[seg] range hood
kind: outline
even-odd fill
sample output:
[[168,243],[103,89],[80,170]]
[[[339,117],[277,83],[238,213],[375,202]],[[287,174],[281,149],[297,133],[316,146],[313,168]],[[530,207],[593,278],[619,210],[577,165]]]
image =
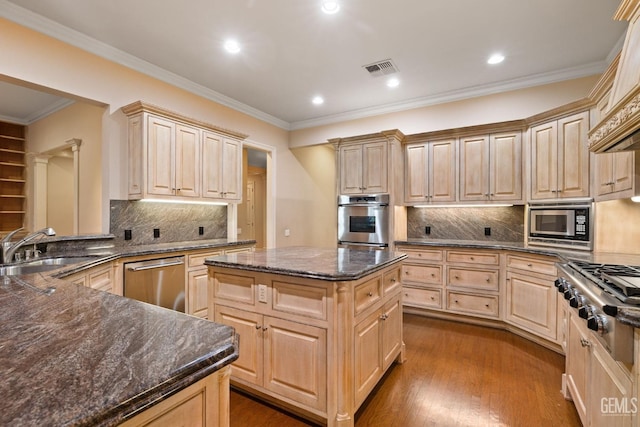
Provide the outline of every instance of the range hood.
[[613,19],[629,21],[626,38],[619,58],[619,62],[613,83],[608,104],[610,108],[604,115],[601,121],[589,131],[589,150],[596,153],[636,150],[640,150],[640,0],[623,0]]

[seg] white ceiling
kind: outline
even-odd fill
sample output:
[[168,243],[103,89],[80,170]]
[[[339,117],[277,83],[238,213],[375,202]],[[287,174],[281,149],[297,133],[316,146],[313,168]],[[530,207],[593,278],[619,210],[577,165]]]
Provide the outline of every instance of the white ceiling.
[[[320,0],[109,0],[0,0],[1,16],[202,95],[289,130],[416,107],[601,73],[620,48],[627,24],[611,20],[620,0],[342,0],[340,13],[328,16],[320,11]],[[29,95],[36,105],[31,109],[26,95],[5,96],[5,91],[16,89],[4,84],[0,85],[0,116],[26,120],[47,109],[42,103],[61,103],[59,97]],[[385,77],[371,77],[361,66],[390,58],[399,69],[400,86],[392,90],[385,86]],[[235,37],[244,49],[234,57],[221,49],[226,37]],[[493,52],[502,52],[507,60],[495,67],[485,62]],[[320,106],[311,105],[311,97],[322,94],[326,102]]]

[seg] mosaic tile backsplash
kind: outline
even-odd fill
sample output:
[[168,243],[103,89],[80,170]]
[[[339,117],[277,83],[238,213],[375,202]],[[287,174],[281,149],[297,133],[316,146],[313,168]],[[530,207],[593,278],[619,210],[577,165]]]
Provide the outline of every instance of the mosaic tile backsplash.
[[[415,208],[409,207],[407,211],[407,238],[413,238],[451,240],[470,240],[485,241],[518,242],[524,241],[524,206],[512,206],[514,207],[448,208]],[[490,236],[485,235],[486,227],[490,228]],[[430,234],[426,234],[425,228],[430,226]]]
[[[164,203],[121,200],[110,200],[110,233],[114,235],[117,244],[124,245],[133,245],[190,241],[227,238],[227,206],[172,203]],[[125,240],[125,230],[131,230],[131,240]],[[159,237],[154,237],[154,229],[159,229]],[[199,227],[203,227],[203,235],[199,234]]]

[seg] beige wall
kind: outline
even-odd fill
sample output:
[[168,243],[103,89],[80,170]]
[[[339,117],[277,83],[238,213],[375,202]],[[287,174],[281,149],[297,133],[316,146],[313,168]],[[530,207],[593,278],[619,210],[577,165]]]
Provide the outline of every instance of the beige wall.
[[610,201],[597,203],[595,209],[596,219],[595,228],[596,232],[594,250],[604,252],[610,252],[632,254],[640,254],[640,203],[635,203],[628,199]]
[[[102,202],[102,119],[105,108],[81,102],[77,102],[38,121],[28,126],[27,131],[27,152],[32,153],[40,153],[63,146],[69,139],[81,139],[79,154],[79,205],[78,228],[80,234],[93,234],[100,233],[102,229],[101,216]],[[56,228],[54,223],[65,223],[58,221],[50,222],[61,216],[66,211],[71,213],[71,224],[73,224],[73,210],[69,209],[48,209],[49,221],[47,225],[53,227],[60,235],[71,234],[69,230],[60,226]],[[58,191],[58,195],[64,194],[69,195],[73,192]],[[64,203],[68,204],[70,200],[66,199]]]

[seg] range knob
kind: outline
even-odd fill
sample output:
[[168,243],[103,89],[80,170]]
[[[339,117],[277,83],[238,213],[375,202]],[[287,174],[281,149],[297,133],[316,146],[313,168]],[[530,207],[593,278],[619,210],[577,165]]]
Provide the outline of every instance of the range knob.
[[584,319],[588,319],[593,316],[594,316],[595,312],[595,307],[591,305],[585,304],[581,307],[580,307],[578,312],[579,316],[580,317]]
[[564,292],[564,297],[566,300],[570,300],[575,294],[575,290],[573,288],[570,284],[566,284]]
[[587,323],[587,327],[592,330],[602,334],[606,332],[607,326],[607,320],[605,316],[597,314],[588,318]]
[[554,284],[556,287],[559,293],[564,293],[565,289],[566,290],[567,283],[566,279],[562,278],[559,278],[555,280]]
[[584,297],[576,291],[574,290],[573,294],[570,298],[569,301],[569,305],[574,308],[578,308],[584,305],[586,301],[586,298]]

